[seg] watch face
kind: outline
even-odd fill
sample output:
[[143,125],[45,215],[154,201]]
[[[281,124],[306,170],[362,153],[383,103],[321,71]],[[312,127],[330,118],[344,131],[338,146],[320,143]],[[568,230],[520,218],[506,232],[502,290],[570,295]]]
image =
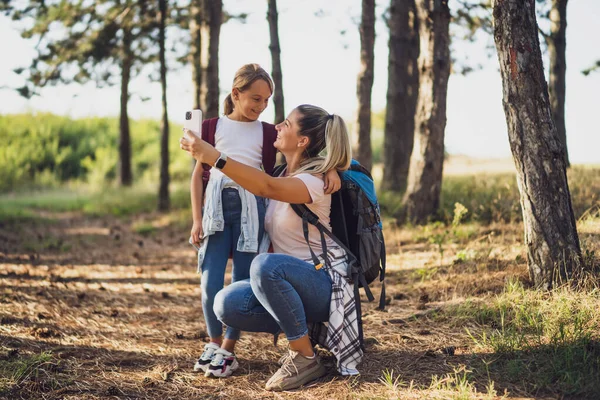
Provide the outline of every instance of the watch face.
[[219,169],[221,169],[225,166],[226,162],[226,160],[219,158],[215,164],[215,167]]

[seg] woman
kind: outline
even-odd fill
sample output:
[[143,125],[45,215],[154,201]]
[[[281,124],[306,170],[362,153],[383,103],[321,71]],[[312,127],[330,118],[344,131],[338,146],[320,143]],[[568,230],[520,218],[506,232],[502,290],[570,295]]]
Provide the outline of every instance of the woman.
[[[273,177],[236,161],[186,132],[186,136],[180,140],[180,147],[188,152],[198,161],[213,165],[242,187],[255,195],[270,199],[265,216],[265,231],[269,235],[275,254],[258,254],[251,264],[249,280],[236,282],[219,292],[215,298],[214,311],[218,318],[228,326],[247,331],[277,333],[283,331],[289,340],[290,353],[281,360],[283,365],[266,383],[267,390],[286,390],[295,388],[324,375],[326,371],[313,349],[309,335],[309,329],[312,339],[326,345],[337,357],[339,370],[343,374],[358,374],[355,368],[363,355],[356,337],[357,328],[353,301],[340,301],[340,294],[353,293],[346,279],[347,261],[345,253],[330,238],[322,238],[316,227],[308,225],[308,244],[303,232],[302,221],[291,208],[290,204],[305,204],[316,214],[323,225],[330,226],[331,195],[324,193],[323,174],[333,168],[344,170],[348,168],[351,160],[351,152],[346,126],[341,117],[329,114],[321,108],[309,105],[301,105],[292,111],[286,120],[277,126],[277,139],[273,145],[285,156],[287,167],[281,177]],[[313,335],[323,323],[328,322],[326,334],[321,337]],[[318,156],[325,148],[329,149],[325,157]],[[327,250],[327,255],[323,255],[323,243]]]

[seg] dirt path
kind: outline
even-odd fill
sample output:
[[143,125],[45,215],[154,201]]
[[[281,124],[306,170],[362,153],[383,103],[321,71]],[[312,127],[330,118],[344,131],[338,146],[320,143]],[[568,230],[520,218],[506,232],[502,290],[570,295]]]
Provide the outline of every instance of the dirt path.
[[[440,256],[433,246],[401,232],[388,233],[390,255],[388,282],[388,305],[385,313],[375,310],[375,304],[364,303],[364,327],[367,351],[359,378],[347,379],[335,375],[331,357],[324,354],[332,373],[306,390],[277,394],[263,390],[264,383],[277,368],[274,363],[285,350],[285,340],[280,340],[278,348],[273,346],[271,337],[265,334],[244,334],[236,351],[242,367],[234,376],[224,380],[207,379],[191,372],[192,366],[206,339],[201,311],[199,278],[195,271],[195,254],[180,228],[167,226],[143,236],[131,230],[134,220],[84,217],[78,214],[45,214],[55,220],[52,224],[22,224],[0,227],[0,360],[9,361],[51,351],[51,358],[4,395],[11,399],[24,398],[67,399],[131,398],[181,399],[260,398],[336,399],[385,397],[422,398],[418,391],[409,389],[396,393],[379,381],[384,370],[393,370],[407,386],[428,387],[435,375],[441,376],[469,363],[468,339],[463,326],[431,322],[429,317],[441,307],[456,301],[462,287],[473,287],[473,279],[434,284],[416,278],[420,267],[437,263]],[[476,282],[483,293],[501,287],[508,271],[499,270]],[[150,214],[145,219],[159,218]]]

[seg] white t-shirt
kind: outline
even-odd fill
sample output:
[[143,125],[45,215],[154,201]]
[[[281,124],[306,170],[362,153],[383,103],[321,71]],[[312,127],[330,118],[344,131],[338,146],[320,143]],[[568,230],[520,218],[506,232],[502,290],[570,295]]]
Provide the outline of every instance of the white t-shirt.
[[[289,203],[270,200],[265,217],[265,228],[269,235],[272,243],[274,252],[290,255],[305,260],[311,260],[311,255],[303,233],[302,220],[294,211]],[[302,173],[293,177],[301,180],[307,188],[312,200],[312,204],[306,204],[308,208],[316,214],[323,225],[330,229],[330,218],[331,196],[324,193],[324,181],[322,176]],[[320,233],[315,226],[308,224],[309,230],[309,241],[313,250],[317,256],[323,253]],[[338,246],[325,234],[327,249]]]
[[220,151],[225,153],[230,158],[254,168],[260,169],[262,162],[263,132],[262,124],[260,121],[246,122],[241,122],[232,120],[226,116],[224,116],[218,119],[215,134],[215,148]]

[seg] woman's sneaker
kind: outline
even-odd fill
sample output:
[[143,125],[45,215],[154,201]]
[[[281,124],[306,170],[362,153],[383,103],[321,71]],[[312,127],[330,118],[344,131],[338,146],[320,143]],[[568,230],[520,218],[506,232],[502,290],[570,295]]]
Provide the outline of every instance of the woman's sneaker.
[[238,369],[239,364],[234,354],[223,349],[218,349],[215,353],[213,358],[205,373],[205,377],[211,377],[222,378],[230,376],[234,371]]
[[308,358],[290,349],[288,357],[282,357],[283,364],[279,370],[269,379],[266,385],[266,390],[279,391],[288,390],[297,388],[313,380],[321,377],[327,373],[326,369],[321,363],[319,357],[315,354],[314,358]]
[[220,346],[215,343],[211,342],[205,345],[204,350],[202,354],[194,366],[193,370],[196,372],[200,371],[205,372],[207,371],[208,367],[213,359],[216,351],[220,349]]

